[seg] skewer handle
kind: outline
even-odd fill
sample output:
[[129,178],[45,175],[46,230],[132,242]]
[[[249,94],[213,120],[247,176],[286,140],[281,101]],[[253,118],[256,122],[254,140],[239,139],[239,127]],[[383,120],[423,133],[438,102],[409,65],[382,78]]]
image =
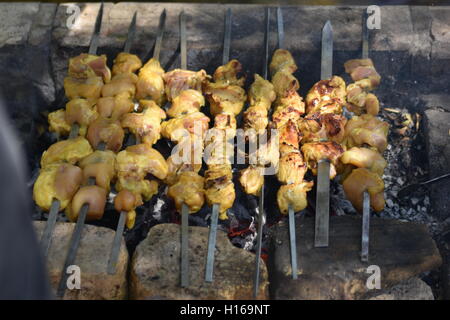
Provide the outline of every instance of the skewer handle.
[[60,201],[56,199],[53,199],[46,225],[41,240],[41,244],[43,251],[44,257],[48,257],[48,252],[51,245],[53,231],[55,226],[60,207]]
[[361,261],[366,262],[368,262],[369,256],[369,244],[370,222],[370,199],[369,195],[367,191],[366,190],[363,194],[363,205],[362,228],[362,244],[361,257]]
[[294,211],[291,205],[290,204],[288,208],[289,224],[290,245],[291,257],[292,279],[297,279],[297,274],[298,270],[297,263],[297,252],[296,239],[295,220]]
[[121,247],[122,237],[124,230],[126,222],[127,212],[125,211],[121,211],[115,235],[113,241],[113,243],[109,261],[107,270],[108,274],[115,274],[116,272],[117,263],[120,250]]
[[182,205],[181,224],[181,287],[185,288],[189,286],[189,257],[188,252],[189,248],[188,235],[188,223],[189,209],[187,205],[183,203]]
[[206,282],[212,282],[213,280],[214,259],[217,231],[219,208],[220,208],[219,204],[214,204],[212,210],[211,223],[209,233],[208,245],[206,266],[205,279]]

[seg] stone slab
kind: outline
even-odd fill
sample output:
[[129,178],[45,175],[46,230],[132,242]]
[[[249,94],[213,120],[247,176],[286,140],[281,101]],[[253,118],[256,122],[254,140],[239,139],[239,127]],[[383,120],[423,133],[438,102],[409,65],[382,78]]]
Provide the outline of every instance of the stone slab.
[[290,260],[289,238],[287,224],[283,222],[274,228],[271,244],[269,269],[271,286],[271,298],[278,299],[358,299],[368,292],[366,284],[368,278],[371,274],[367,273],[367,266],[376,265],[380,267],[381,275],[381,288],[388,288],[423,272],[437,268],[441,265],[442,261],[440,254],[425,225],[377,218],[371,218],[370,240],[370,257],[368,263],[362,263],[360,259],[361,237],[361,218],[349,216],[330,217],[330,229],[329,248],[314,248],[314,219],[302,217],[296,219],[296,223],[298,266],[298,280],[292,280],[292,272]]
[[[110,229],[88,225],[86,225],[83,231],[75,263],[81,270],[81,290],[66,290],[64,297],[65,300],[111,300],[124,299],[127,295],[127,278],[128,254],[123,238],[117,265],[116,273],[113,275],[107,274],[107,266],[109,259],[112,243],[115,232]],[[61,275],[62,270],[69,246],[71,235],[75,225],[74,223],[67,223],[57,222],[54,232],[52,243],[47,260],[47,267],[52,288],[56,292]],[[34,226],[39,239],[42,235],[46,223],[42,221],[35,221]]]

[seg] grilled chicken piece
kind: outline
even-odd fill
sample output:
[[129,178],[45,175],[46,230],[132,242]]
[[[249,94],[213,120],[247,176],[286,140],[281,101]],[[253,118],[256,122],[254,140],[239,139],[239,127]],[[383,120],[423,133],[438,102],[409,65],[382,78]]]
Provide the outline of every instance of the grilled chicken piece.
[[68,205],[76,191],[77,191],[82,181],[82,171],[79,167],[66,163],[53,163],[55,164],[50,164],[41,169],[33,188],[33,199],[40,208],[46,211],[50,209],[53,199],[56,199],[60,201],[60,209],[64,209]]
[[127,92],[123,92],[113,97],[103,97],[98,99],[97,104],[97,110],[100,116],[104,118],[110,118],[113,120],[121,120],[122,116],[133,111],[134,109],[134,103]]
[[274,87],[274,90],[277,96],[276,103],[278,105],[282,104],[281,99],[285,98],[291,94],[297,91],[300,87],[298,80],[292,74],[287,71],[278,71],[272,78],[272,83]]
[[162,136],[173,141],[178,143],[183,139],[191,135],[203,136],[209,126],[208,124],[210,120],[207,116],[200,112],[195,112],[180,117],[171,119],[162,123],[161,128],[161,132]]
[[73,78],[78,79],[86,79],[97,76],[101,77],[105,83],[109,82],[111,78],[111,72],[107,65],[107,59],[106,55],[99,56],[83,53],[78,56],[69,59],[68,75]]
[[307,170],[307,166],[303,159],[303,157],[299,151],[295,152],[291,152],[281,157],[279,161],[279,165],[277,173],[277,177],[280,182],[284,184],[298,184],[302,182],[305,174]]
[[133,73],[140,69],[142,66],[142,62],[138,56],[136,55],[124,52],[120,52],[114,60],[114,64],[112,70],[112,75]]
[[99,144],[102,142],[106,144],[106,149],[111,150],[117,153],[121,149],[124,137],[124,132],[119,121],[107,118],[100,117],[93,121],[89,126],[87,134],[87,138],[93,147],[97,149]]
[[344,191],[346,196],[358,212],[362,213],[363,207],[363,194],[365,190],[370,194],[370,204],[373,209],[378,212],[383,210],[385,205],[384,194],[384,183],[379,175],[365,168],[358,168],[353,170],[349,176],[344,180],[343,185]]
[[264,177],[262,173],[262,168],[254,166],[250,166],[240,171],[239,181],[245,192],[245,193],[257,196],[259,196],[262,186],[264,183]]
[[78,133],[83,136],[85,135],[88,127],[93,121],[97,119],[98,113],[92,103],[85,99],[74,99],[69,101],[66,105],[65,118],[67,124],[71,126],[75,124],[78,124],[80,128]]
[[323,113],[330,113],[341,114],[343,105],[346,103],[346,86],[345,82],[342,78],[334,75],[331,79],[327,80],[322,80],[316,83],[309,91],[306,98],[306,109],[307,113],[312,113],[316,112]]
[[372,90],[378,86],[381,80],[381,77],[376,70],[371,59],[352,59],[344,63],[345,72],[348,73],[355,82],[364,79],[370,79],[370,90]]
[[221,113],[227,113],[232,114],[235,116],[241,112],[245,102],[247,98],[246,95],[245,90],[241,87],[234,85],[230,85],[222,83],[214,83],[210,82],[205,86],[204,93],[206,97],[210,104],[210,111],[213,116],[215,116]]
[[179,175],[183,172],[190,171],[198,173],[202,167],[203,143],[203,139],[200,137],[192,136],[182,140],[173,148],[171,156],[167,159],[168,173],[166,179],[163,181],[169,185],[174,184],[177,180]]
[[233,59],[226,64],[219,67],[215,70],[213,77],[214,82],[219,83],[223,83],[229,85],[233,85],[243,87],[245,81],[245,77],[238,78],[238,76],[242,71],[242,67],[241,63],[237,60]]
[[136,88],[136,84],[138,80],[138,75],[131,73],[126,74],[118,74],[113,77],[109,83],[105,84],[102,88],[101,92],[103,97],[113,97],[119,94],[127,93],[130,98],[135,96]]
[[310,182],[302,182],[298,184],[292,184],[282,185],[279,189],[277,193],[277,201],[279,209],[282,214],[288,214],[289,205],[291,205],[295,213],[307,208],[307,202],[306,193],[312,189],[313,183],[312,181]]
[[170,107],[167,111],[167,115],[174,118],[181,117],[188,114],[192,113],[199,112],[201,107],[205,106],[205,100],[201,92],[194,90],[190,89],[182,92],[176,97],[173,100]]
[[164,104],[166,100],[164,88],[164,78],[163,80],[164,71],[161,67],[159,61],[152,58],[141,68],[139,72],[138,81],[136,84],[136,99],[140,100],[143,99],[150,99],[156,102],[160,107]]
[[41,168],[45,168],[49,164],[60,162],[64,162],[72,164],[76,163],[81,159],[92,153],[93,151],[89,141],[82,137],[78,137],[73,139],[65,140],[60,141],[50,146],[43,154],[41,160]]
[[176,97],[183,91],[190,89],[196,90],[201,92],[203,85],[209,77],[203,69],[197,72],[193,71],[179,69],[175,69],[175,70],[168,72],[163,75],[165,86],[165,92],[168,100],[171,101]]
[[84,204],[89,204],[89,208],[86,219],[87,221],[100,220],[103,216],[107,198],[107,191],[99,186],[94,185],[92,186],[85,186],[80,188],[75,194],[72,200],[71,204],[66,207],[66,216],[73,222],[77,221],[79,213],[81,209]]
[[[285,155],[284,150],[287,150],[282,146],[289,146],[297,150],[299,149],[299,146],[301,138],[296,122],[289,120],[285,125],[280,128],[279,127],[278,135],[279,133],[279,138],[280,152],[283,157],[284,153]],[[286,149],[290,151],[291,148]]]
[[199,211],[202,207],[204,203],[204,178],[198,174],[194,172],[190,171],[180,173],[178,177],[178,181],[174,184],[169,187],[167,195],[174,200],[176,208],[180,213],[182,208],[183,203],[187,205],[189,209],[189,213],[194,213]]
[[255,134],[263,134],[267,128],[268,122],[268,112],[265,107],[255,106],[251,106],[243,114],[244,123],[243,126],[245,131],[253,129]]
[[376,116],[379,112],[379,107],[380,109],[378,98],[373,94],[367,92],[368,88],[367,87],[368,82],[370,82],[367,78],[348,85],[347,90],[347,109],[357,115],[362,115],[360,114],[367,113]]
[[278,167],[280,154],[279,135],[271,136],[266,143],[260,145],[256,152],[253,152],[248,155],[250,165],[265,167],[271,166],[276,169]]
[[342,154],[340,161],[344,164],[350,164],[361,168],[365,168],[377,174],[381,177],[387,164],[386,160],[382,156],[381,154],[374,150],[366,148],[353,147]]
[[69,100],[80,98],[84,98],[90,101],[96,101],[101,95],[102,88],[104,84],[101,77],[91,77],[87,79],[77,79],[70,77],[64,77],[64,86],[65,94]]
[[330,161],[330,179],[333,179],[336,175],[336,166],[339,159],[344,151],[342,147],[337,143],[333,141],[328,141],[326,142],[312,142],[304,144],[301,148],[303,154],[306,162],[308,166],[312,171],[314,175],[317,175],[317,165],[320,160],[326,159]]
[[81,160],[78,164],[83,171],[83,183],[87,185],[89,178],[95,178],[96,184],[97,185],[108,191],[110,190],[110,185],[111,181],[115,178],[115,170],[116,156],[113,152],[108,150],[104,151],[97,150],[91,154]]
[[221,113],[221,114],[216,115],[214,119],[215,123],[214,124],[214,129],[219,130],[225,131],[227,136],[230,140],[232,138],[236,135],[236,130],[237,126],[236,119],[234,115],[225,113]]
[[[65,136],[69,135],[71,128],[71,126],[66,122],[65,117],[66,112],[65,109],[59,109],[55,111],[48,114],[49,131],[54,132],[61,136]],[[79,135],[84,136],[86,132],[79,132]]]
[[114,206],[116,210],[120,212],[123,211],[127,212],[127,216],[126,225],[128,229],[132,229],[134,227],[136,215],[135,208],[143,204],[141,194],[136,194],[128,190],[124,189],[119,192],[116,196],[114,200]]
[[143,180],[147,174],[151,174],[157,178],[162,180],[166,178],[168,171],[167,163],[160,153],[146,144],[140,144],[131,146],[118,153],[116,159],[116,169],[119,176],[128,177],[138,180]]
[[219,213],[219,219],[223,220],[228,218],[226,212],[229,208],[231,208],[234,202],[235,198],[235,192],[234,185],[232,181],[232,171],[230,165],[223,164],[221,165],[210,165],[205,172],[205,194],[207,201],[208,205],[219,204],[220,206]]
[[345,134],[345,126],[348,120],[343,116],[330,113],[321,114],[319,113],[312,113],[303,118],[298,121],[298,128],[302,135],[302,143],[313,142],[317,142],[325,140],[330,140],[335,142],[340,143],[344,140]]
[[204,150],[204,156],[205,162],[208,166],[213,165],[226,164],[231,165],[232,161],[232,158],[234,154],[234,144],[229,142],[224,139],[220,139],[220,138],[213,140],[206,138],[205,143],[206,146]]
[[276,93],[273,85],[270,81],[266,80],[257,74],[254,74],[255,79],[251,86],[249,90],[248,96],[248,100],[251,106],[257,106],[264,109],[269,110],[272,104],[276,98]]
[[368,145],[377,149],[381,154],[387,147],[387,137],[389,128],[389,124],[369,114],[362,114],[364,115],[354,117],[347,122],[345,129],[347,147],[361,146]]
[[272,59],[269,66],[270,73],[273,77],[277,72],[284,71],[292,74],[297,70],[297,66],[291,54],[288,50],[282,49],[277,49],[274,53],[272,57]]
[[287,96],[281,100],[281,104],[275,110],[272,116],[272,123],[275,128],[279,128],[283,126],[290,120],[296,122],[301,118],[305,111],[305,105],[302,99],[297,92],[293,91]]
[[148,144],[150,147],[154,144],[160,139],[161,125],[161,120],[166,118],[166,114],[154,101],[148,100],[141,100],[140,104],[146,106],[142,113],[129,113],[123,116],[121,122],[122,128],[128,128],[134,135],[140,139],[142,143]]
[[120,192],[124,190],[127,190],[140,197],[141,196],[145,201],[149,201],[154,195],[158,193],[158,182],[154,180],[137,179],[131,176],[127,176],[127,174],[123,172],[118,172],[117,182],[115,186],[116,190]]

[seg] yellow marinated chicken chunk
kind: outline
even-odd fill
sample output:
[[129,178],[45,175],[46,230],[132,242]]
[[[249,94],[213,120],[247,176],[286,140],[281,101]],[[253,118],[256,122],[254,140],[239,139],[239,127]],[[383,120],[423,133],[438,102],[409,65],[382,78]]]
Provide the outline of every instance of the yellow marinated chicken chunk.
[[166,100],[165,94],[164,79],[163,80],[164,71],[161,67],[159,61],[152,58],[141,68],[139,72],[138,81],[136,84],[136,99],[140,100],[143,99],[150,99],[156,102],[160,107],[164,104]]
[[383,175],[385,167],[387,166],[387,163],[380,153],[374,150],[368,148],[358,147],[352,147],[352,148],[344,152],[339,160],[344,164],[350,164],[360,168],[365,168],[377,174],[381,177]]
[[201,92],[194,90],[190,89],[182,92],[176,97],[173,100],[170,107],[167,111],[167,115],[173,118],[181,117],[188,114],[192,113],[199,112],[201,107],[205,106],[205,100],[203,95]]
[[124,115],[121,121],[122,128],[128,128],[135,136],[139,138],[141,142],[147,144],[151,146],[157,142],[160,138],[161,126],[161,121],[166,118],[166,113],[153,101],[149,100],[141,101],[141,105],[145,103],[146,107],[142,113],[129,113]]
[[389,124],[370,114],[364,114],[360,116],[355,116],[348,121],[345,127],[346,143],[347,147],[350,148],[356,146],[361,146],[368,145],[377,149],[380,153],[384,152],[387,147],[387,137],[389,129]]
[[317,175],[318,162],[325,159],[330,161],[330,179],[333,179],[336,175],[336,166],[338,163],[339,158],[340,158],[344,151],[342,147],[337,143],[333,141],[328,141],[326,142],[310,142],[305,144],[300,148],[303,154],[308,167],[312,171],[314,175]]
[[191,89],[196,90],[200,92],[202,91],[202,87],[206,82],[209,77],[205,71],[201,70],[197,72],[188,70],[176,69],[175,70],[165,73],[163,77],[165,85],[165,92],[168,100],[172,101],[182,92],[186,90]]
[[190,135],[194,135],[203,136],[206,131],[209,127],[208,122],[209,124],[210,119],[204,114],[200,112],[194,112],[183,116],[165,121],[161,124],[161,132],[162,136],[175,142],[179,142]]
[[245,193],[257,196],[259,196],[261,188],[264,183],[264,176],[262,175],[261,168],[254,166],[250,166],[245,169],[241,170],[241,174],[239,180],[245,192]]
[[292,184],[282,185],[279,189],[277,193],[277,201],[279,209],[282,214],[288,214],[289,205],[293,206],[292,207],[294,212],[299,212],[307,207],[307,193],[312,189],[313,183],[312,181],[310,182],[304,182],[297,184]]
[[68,75],[73,78],[78,79],[86,79],[97,76],[101,77],[105,83],[109,82],[111,78],[111,72],[107,65],[107,59],[106,55],[99,56],[83,53],[75,57],[69,59]]
[[241,63],[237,60],[233,59],[226,64],[218,67],[215,71],[213,77],[214,82],[219,83],[219,82],[230,85],[234,85],[242,87],[245,81],[245,77],[237,77],[242,71],[242,67]]
[[96,109],[90,101],[86,99],[77,98],[69,101],[66,105],[65,118],[66,122],[71,126],[75,124],[79,124],[79,134],[84,136],[87,131],[88,126],[98,117],[98,113]]
[[[54,132],[60,135],[61,136],[66,136],[70,133],[71,127],[67,122],[66,123],[65,116],[66,112],[65,109],[59,109],[55,111],[48,114],[49,131]],[[79,132],[79,135],[84,136],[83,132]]]
[[131,192],[136,195],[140,195],[145,201],[149,201],[154,195],[158,193],[158,182],[154,180],[139,179],[135,179],[134,177],[127,175],[123,172],[118,172],[118,176],[117,181],[115,186],[116,190],[120,192],[120,191],[127,190]]
[[54,199],[60,200],[60,210],[64,209],[68,205],[76,191],[77,191],[82,181],[82,171],[79,167],[66,163],[53,163],[55,164],[50,164],[43,168],[42,167],[33,188],[33,199],[40,208],[44,210],[49,210]]
[[270,81],[266,80],[257,74],[254,74],[255,79],[251,86],[249,90],[248,96],[248,100],[251,106],[255,106],[269,110],[273,102],[275,101],[276,97],[274,86]]
[[345,82],[341,77],[337,76],[333,76],[330,80],[322,80],[316,83],[309,91],[306,98],[306,109],[307,113],[312,113],[316,112],[323,113],[329,113],[342,114],[342,108],[346,102],[346,86]]
[[210,113],[214,116],[221,113],[227,113],[232,114],[235,116],[241,112],[245,102],[247,98],[245,91],[242,87],[220,83],[208,83],[205,88],[204,92],[210,104]]
[[87,79],[77,79],[69,77],[64,77],[64,86],[65,94],[69,100],[80,98],[84,98],[90,101],[96,101],[101,95],[102,88],[104,84],[101,77],[91,77]]
[[96,184],[97,185],[109,191],[110,187],[111,180],[113,180],[115,176],[115,169],[116,157],[115,153],[109,150],[104,151],[96,150],[91,154],[79,161],[78,166],[83,169],[83,183],[87,185],[89,178],[95,178]]
[[274,53],[272,57],[271,62],[269,66],[270,73],[273,77],[277,72],[284,71],[285,71],[292,74],[293,73],[297,70],[297,66],[291,54],[288,50],[282,49],[277,49]]
[[41,168],[43,168],[50,164],[58,162],[66,162],[72,164],[76,163],[83,158],[94,152],[89,142],[85,138],[81,137],[76,138],[67,140],[60,141],[50,146],[43,154],[41,160]]
[[124,52],[120,52],[114,60],[114,64],[112,70],[112,74],[113,76],[117,74],[126,74],[133,73],[140,69],[142,66],[142,62],[138,56],[136,55]]
[[204,178],[195,172],[190,171],[186,171],[179,174],[177,182],[169,187],[167,195],[174,200],[176,208],[181,213],[183,203],[187,205],[189,209],[189,213],[194,213],[199,211],[202,207],[204,203]]
[[138,75],[131,73],[126,74],[118,74],[113,77],[109,83],[105,84],[102,88],[101,92],[103,97],[112,97],[121,94],[127,93],[130,98],[134,97],[136,92],[136,84],[138,81]]

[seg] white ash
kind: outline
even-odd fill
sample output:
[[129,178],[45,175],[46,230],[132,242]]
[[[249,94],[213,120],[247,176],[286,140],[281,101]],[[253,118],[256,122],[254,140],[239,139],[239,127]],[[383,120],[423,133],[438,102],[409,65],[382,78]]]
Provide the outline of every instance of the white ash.
[[161,198],[158,198],[156,203],[153,209],[153,218],[159,221],[161,218],[162,208],[165,203]]

